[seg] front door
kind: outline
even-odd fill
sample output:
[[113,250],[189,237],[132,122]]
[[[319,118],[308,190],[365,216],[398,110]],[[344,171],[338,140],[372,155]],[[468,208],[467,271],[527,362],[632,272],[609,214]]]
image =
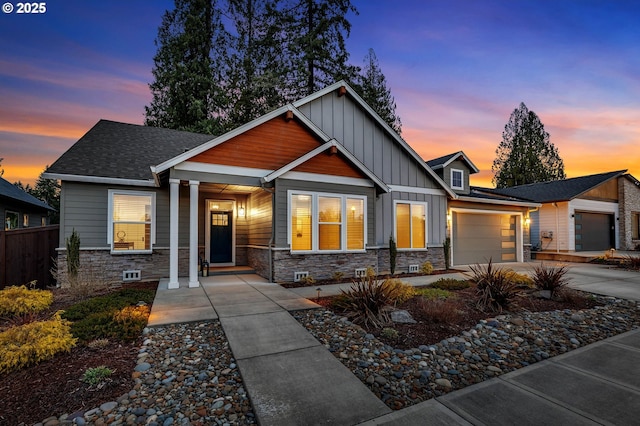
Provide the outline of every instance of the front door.
[[210,263],[227,263],[232,262],[232,249],[233,237],[232,224],[233,216],[231,211],[210,211]]

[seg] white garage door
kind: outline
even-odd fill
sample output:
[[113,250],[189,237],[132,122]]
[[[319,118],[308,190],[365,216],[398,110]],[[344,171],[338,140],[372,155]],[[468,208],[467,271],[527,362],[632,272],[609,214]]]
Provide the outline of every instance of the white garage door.
[[452,221],[453,236],[452,241],[453,256],[452,263],[456,265],[462,265],[480,263],[487,263],[491,258],[493,262],[515,262],[517,258],[516,231],[517,215],[501,214],[482,214],[453,212]]

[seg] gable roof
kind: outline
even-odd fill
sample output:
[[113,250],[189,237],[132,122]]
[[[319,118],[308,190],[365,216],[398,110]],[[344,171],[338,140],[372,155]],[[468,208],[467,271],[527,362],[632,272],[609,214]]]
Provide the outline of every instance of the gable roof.
[[28,205],[42,209],[51,210],[55,210],[47,204],[4,179],[0,177],[0,197],[3,197],[19,203],[23,203]]
[[459,151],[454,153],[450,154],[434,159],[427,161],[427,164],[434,170],[447,167],[449,165],[454,161],[461,159],[461,161],[466,162],[470,170],[470,173],[477,173],[480,171],[466,155],[463,151]]
[[58,179],[95,182],[143,185],[154,186],[154,178],[149,166],[161,163],[214,138],[209,135],[103,120],[101,120],[46,170],[45,177]]
[[353,100],[362,108],[390,135],[392,139],[402,147],[427,173],[448,195],[455,199],[459,196],[431,169],[420,155],[396,132],[367,104],[353,88],[343,80],[339,81],[291,104],[296,108],[304,105],[343,87]]
[[588,191],[610,180],[618,177],[624,174],[626,170],[615,171],[561,180],[544,182],[516,186],[508,188],[495,189],[483,188],[482,191],[510,197],[514,197],[540,203],[546,203],[564,201],[568,201],[578,197]]

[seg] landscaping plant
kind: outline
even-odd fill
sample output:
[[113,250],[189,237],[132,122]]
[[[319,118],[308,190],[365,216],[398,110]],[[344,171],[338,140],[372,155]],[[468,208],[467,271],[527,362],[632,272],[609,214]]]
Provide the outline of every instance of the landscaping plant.
[[468,280],[462,280],[451,278],[441,278],[431,284],[430,287],[433,288],[452,291],[455,290],[460,290],[465,289],[470,287],[471,285]]
[[390,272],[392,275],[395,273],[397,254],[397,246],[393,237],[393,235],[391,235],[389,239],[389,245],[390,267]]
[[71,281],[73,281],[77,277],[80,260],[80,239],[75,229],[73,231],[70,237],[66,239],[67,259],[67,272]]
[[624,262],[626,265],[628,267],[635,270],[640,270],[640,256],[626,255],[628,256],[625,256]]
[[451,245],[451,241],[450,237],[446,237],[443,243],[445,267],[446,270],[450,269],[450,258],[451,252],[450,254]]
[[543,263],[538,266],[534,266],[533,282],[535,287],[540,290],[546,290],[550,292],[550,296],[553,297],[563,290],[569,283],[569,279],[565,276],[569,269],[567,265],[559,266],[545,266]]
[[488,264],[485,266],[477,264],[475,265],[470,265],[470,280],[476,284],[477,304],[478,308],[484,311],[489,310],[495,312],[500,312],[504,309],[508,308],[512,301],[518,293],[518,285],[512,281],[510,277],[512,270],[494,266],[490,258]]
[[428,275],[430,275],[432,274],[434,269],[432,264],[428,261],[425,261],[421,266],[421,273]]
[[428,287],[424,288],[420,288],[416,292],[424,298],[429,300],[440,299],[446,299],[452,296],[452,294],[450,291],[437,288]]
[[105,366],[101,366],[97,367],[89,368],[83,373],[82,381],[92,386],[98,385],[104,382],[113,372],[111,369]]
[[35,289],[29,289],[23,285],[21,286],[11,286],[0,290],[0,317],[9,316],[18,316],[40,312],[48,308],[53,301],[53,295],[51,291]]

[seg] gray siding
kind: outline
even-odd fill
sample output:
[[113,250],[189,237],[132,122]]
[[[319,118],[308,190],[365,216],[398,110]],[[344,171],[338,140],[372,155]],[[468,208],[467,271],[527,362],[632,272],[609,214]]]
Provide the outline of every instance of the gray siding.
[[420,163],[415,159],[374,120],[370,118],[367,112],[347,96],[339,97],[333,92],[300,107],[300,111],[308,117],[328,135],[344,145],[351,152],[369,169],[387,184],[441,189]]
[[289,190],[296,190],[342,194],[363,195],[367,197],[367,233],[368,245],[374,245],[375,239],[374,235],[375,211],[375,189],[371,187],[356,186],[317,182],[310,182],[282,179],[278,179],[276,183],[276,207],[275,216],[276,226],[275,239],[276,247],[288,247],[287,241],[288,231],[287,223],[288,221],[288,208],[287,210],[288,199],[287,195]]
[[445,168],[442,175],[440,175],[448,186],[451,188],[451,169],[462,170],[463,172],[463,180],[464,190],[453,189],[456,193],[468,195],[470,192],[469,183],[470,185],[470,179],[469,175],[470,173],[469,169],[463,161],[455,160]]

